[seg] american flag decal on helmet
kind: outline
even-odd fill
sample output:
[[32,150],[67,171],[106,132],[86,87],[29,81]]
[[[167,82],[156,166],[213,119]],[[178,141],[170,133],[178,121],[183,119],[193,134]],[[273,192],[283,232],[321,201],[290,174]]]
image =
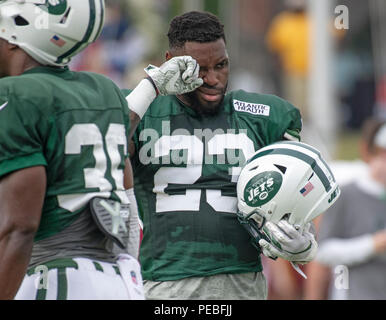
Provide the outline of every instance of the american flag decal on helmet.
[[65,41],[56,35],[54,35],[51,39],[50,41],[56,45],[60,47],[63,47],[66,43]]
[[133,283],[137,285],[138,283],[136,273],[133,271],[131,271],[130,274],[131,274],[131,278],[133,282]]
[[304,197],[308,195],[314,188],[314,185],[310,182],[308,182],[300,191],[300,192],[303,196]]

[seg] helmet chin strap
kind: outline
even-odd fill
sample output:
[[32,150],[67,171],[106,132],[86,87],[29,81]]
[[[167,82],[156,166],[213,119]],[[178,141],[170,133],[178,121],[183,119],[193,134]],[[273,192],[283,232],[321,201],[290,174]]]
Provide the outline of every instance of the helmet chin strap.
[[291,261],[290,262],[290,263],[294,270],[300,274],[304,279],[307,279],[307,277],[304,272],[300,269],[299,265]]

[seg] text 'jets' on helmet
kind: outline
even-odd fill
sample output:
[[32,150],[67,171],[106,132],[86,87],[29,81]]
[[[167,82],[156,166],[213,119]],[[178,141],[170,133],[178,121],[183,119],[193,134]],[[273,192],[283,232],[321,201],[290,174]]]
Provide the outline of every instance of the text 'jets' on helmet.
[[278,222],[283,218],[300,230],[309,222],[325,211],[336,201],[340,194],[340,190],[332,172],[318,150],[304,143],[283,141],[266,146],[254,154],[247,162],[240,174],[237,185],[238,207],[238,216],[240,221],[252,236],[256,237],[265,221]]
[[105,7],[104,0],[0,0],[0,37],[21,48],[41,64],[53,66],[63,66],[69,63],[71,58],[97,39],[103,27]]

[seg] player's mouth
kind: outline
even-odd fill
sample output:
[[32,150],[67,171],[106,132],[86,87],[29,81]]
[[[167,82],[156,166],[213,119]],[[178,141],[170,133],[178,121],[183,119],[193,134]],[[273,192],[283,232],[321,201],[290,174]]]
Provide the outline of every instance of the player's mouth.
[[216,90],[202,90],[198,89],[198,91],[203,100],[210,102],[214,102],[218,101],[222,98],[223,94],[222,91]]

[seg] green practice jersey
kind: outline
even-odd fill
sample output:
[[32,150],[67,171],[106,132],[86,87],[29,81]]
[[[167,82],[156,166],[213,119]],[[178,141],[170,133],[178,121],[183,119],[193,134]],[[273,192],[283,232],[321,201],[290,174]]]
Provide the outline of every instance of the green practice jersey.
[[287,135],[298,137],[301,129],[300,112],[289,103],[275,96],[249,93],[242,91],[235,91],[227,94],[223,102],[222,109],[216,116],[204,117],[198,115],[190,108],[184,105],[174,96],[159,97],[153,102],[137,128],[134,140],[136,151],[133,161],[136,195],[140,213],[144,224],[144,231],[140,257],[144,279],[159,281],[173,280],[195,276],[206,276],[223,273],[242,273],[262,270],[259,254],[250,241],[249,236],[237,220],[237,204],[236,183],[242,166],[259,148],[282,139]]
[[127,136],[129,128],[126,99],[112,81],[103,76],[86,72],[73,72],[66,68],[39,67],[27,71],[19,76],[0,79],[0,164],[0,177],[17,170],[34,166],[45,166],[47,175],[47,187],[40,225],[35,240],[37,241],[58,233],[72,223],[86,206],[92,197],[99,196],[127,202],[123,186],[123,171],[127,150]]

